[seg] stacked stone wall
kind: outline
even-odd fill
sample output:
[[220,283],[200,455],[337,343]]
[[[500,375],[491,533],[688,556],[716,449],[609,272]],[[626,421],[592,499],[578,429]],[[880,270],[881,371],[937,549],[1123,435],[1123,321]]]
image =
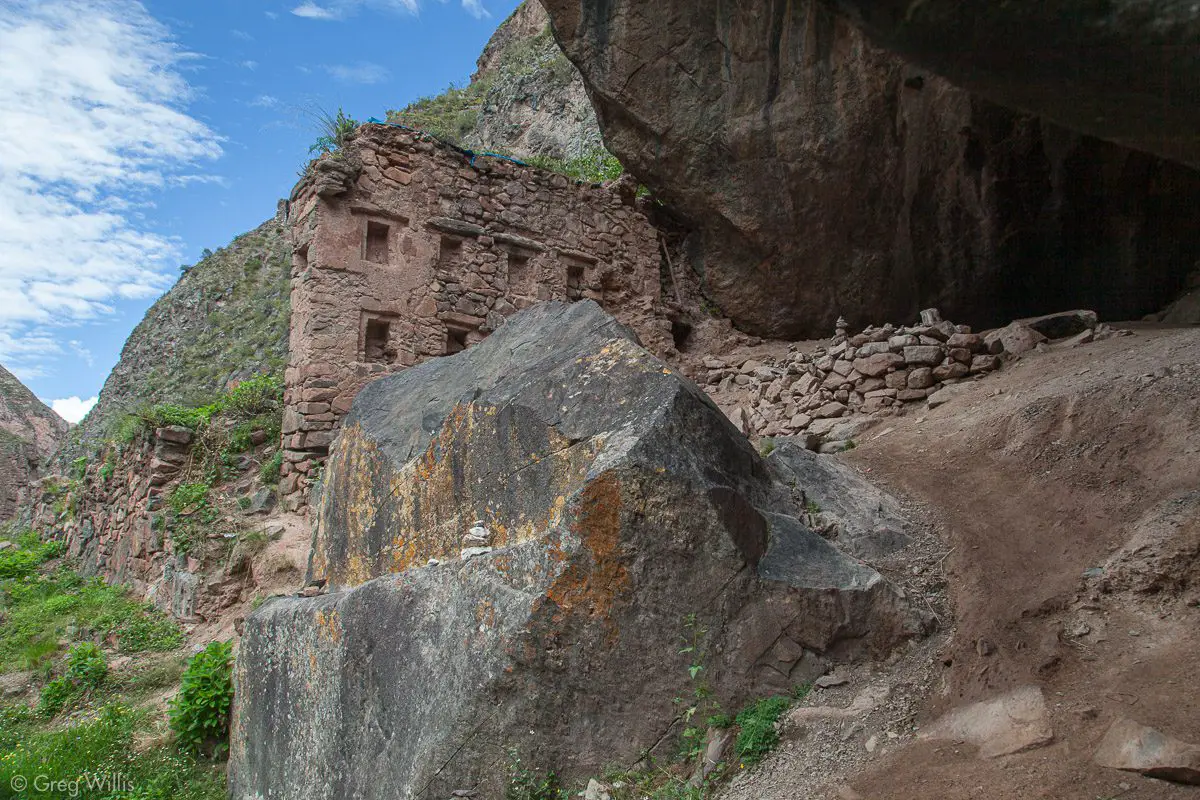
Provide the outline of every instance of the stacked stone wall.
[[1098,322],[1095,312],[1080,310],[1015,321],[1005,327],[977,334],[970,327],[941,320],[937,310],[929,309],[920,324],[871,326],[852,336],[843,326],[834,337],[807,349],[800,343],[792,344],[784,357],[750,352],[737,357],[703,356],[695,378],[748,437],[802,436],[807,447],[831,453],[842,449],[873,420],[904,413],[905,408],[939,405],[941,390],[960,382],[979,379],[1029,352],[1076,346],[1128,332]]

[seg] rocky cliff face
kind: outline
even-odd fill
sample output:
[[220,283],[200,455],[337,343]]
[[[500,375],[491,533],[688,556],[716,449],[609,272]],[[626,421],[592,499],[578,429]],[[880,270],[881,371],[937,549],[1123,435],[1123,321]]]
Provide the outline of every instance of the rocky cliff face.
[[480,58],[473,80],[487,83],[475,129],[464,141],[472,149],[510,152],[527,157],[542,155],[558,159],[577,158],[603,146],[599,125],[579,73],[563,54],[550,32],[548,15],[538,0],[526,0],[498,30]]
[[1200,167],[1200,108],[1191,100],[1200,77],[1200,6],[1193,3],[1134,0],[1055,0],[1032,3],[964,2],[953,0],[826,0],[827,4],[847,13],[879,44],[1000,103],[1033,112],[1077,130]]
[[690,241],[691,261],[704,278],[708,295],[746,331],[772,336],[827,335],[839,313],[856,327],[878,318],[910,320],[921,307],[935,305],[954,318],[980,327],[1072,305],[1095,308],[1104,318],[1127,318],[1158,310],[1179,290],[1200,253],[1192,231],[1198,218],[1200,175],[1186,168],[1080,135],[989,103],[871,45],[856,26],[813,0],[729,4],[672,0],[651,5],[624,0],[545,0],[557,38],[583,74],[609,147],[628,169],[691,220],[696,232]]
[[39,469],[51,456],[67,433],[68,423],[46,406],[26,387],[4,368],[0,366],[0,524],[12,517],[18,504],[24,497],[27,486],[36,475]]
[[282,218],[277,216],[191,267],[168,293],[158,300],[130,335],[119,360],[105,383],[97,404],[80,426],[84,441],[105,437],[114,421],[140,407],[157,403],[204,403],[233,382],[264,373],[282,374],[287,358],[291,253]]
[[[815,678],[833,658],[885,650],[922,629],[922,621],[877,571],[843,553],[805,524],[806,491],[857,491],[818,456],[785,444],[765,462],[701,391],[637,345],[631,333],[589,300],[573,304],[543,303],[513,317],[487,340],[467,350],[379,380],[360,392],[331,455],[311,563],[311,585],[333,588],[327,596],[275,599],[248,618],[237,666],[229,790],[233,798],[334,798],[501,797],[511,758],[551,768],[567,781],[674,751],[681,732],[677,697],[690,694],[689,664],[700,663],[712,698],[728,708]],[[884,540],[904,539],[880,501],[851,513],[859,527]],[[681,650],[680,638],[690,636],[695,650]]]
[[479,58],[469,86],[415,102],[404,109],[389,113],[392,120],[430,131],[461,146],[480,151],[493,151],[525,158],[541,156],[563,161],[587,155],[604,146],[596,117],[578,71],[564,55],[551,34],[548,17],[539,0],[526,0],[498,29]]

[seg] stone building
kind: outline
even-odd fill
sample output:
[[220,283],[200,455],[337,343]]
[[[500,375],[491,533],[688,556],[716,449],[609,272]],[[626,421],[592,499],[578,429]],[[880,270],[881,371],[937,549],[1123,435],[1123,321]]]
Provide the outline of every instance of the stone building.
[[658,233],[638,209],[632,191],[577,182],[503,158],[473,155],[406,128],[371,123],[360,128],[346,147],[316,163],[292,192],[289,218],[294,247],[290,360],[287,376],[282,493],[291,508],[303,506],[311,472],[321,463],[356,392],[373,379],[429,359],[459,352],[486,337],[516,311],[540,301],[593,299],[635,330],[647,347],[663,356],[673,355],[672,328],[660,297],[671,273],[663,268]]

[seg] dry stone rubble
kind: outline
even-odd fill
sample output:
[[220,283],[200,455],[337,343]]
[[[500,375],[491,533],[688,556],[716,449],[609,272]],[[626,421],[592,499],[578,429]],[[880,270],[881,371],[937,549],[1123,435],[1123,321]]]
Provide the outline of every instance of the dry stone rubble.
[[703,357],[698,380],[747,435],[757,437],[800,436],[810,449],[837,453],[878,418],[895,415],[916,404],[937,404],[933,398],[952,385],[986,375],[1001,368],[1005,361],[1052,345],[1073,346],[1123,333],[1100,323],[1092,311],[1074,311],[1017,321],[999,329],[983,333],[941,319],[936,310],[928,309],[920,324],[871,326],[851,336],[841,319],[834,338],[808,352],[793,344],[785,358],[749,356],[734,362],[712,355]]

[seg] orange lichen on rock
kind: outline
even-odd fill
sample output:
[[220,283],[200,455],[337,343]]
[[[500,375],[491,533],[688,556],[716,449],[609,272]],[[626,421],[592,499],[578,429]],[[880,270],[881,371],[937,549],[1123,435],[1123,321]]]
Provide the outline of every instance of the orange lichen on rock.
[[[450,560],[459,557],[463,537],[475,519],[483,521],[491,537],[490,546],[500,548],[534,540],[562,523],[569,498],[584,484],[589,469],[604,445],[604,436],[576,442],[551,426],[545,430],[546,440],[534,449],[517,435],[517,423],[494,405],[468,402],[455,405],[419,456],[396,469],[377,445],[354,424],[348,426],[329,464],[329,481],[346,500],[338,515],[344,541],[335,549],[323,522],[318,523],[317,550],[313,558],[314,576],[326,577],[338,586],[354,586],[377,577],[426,565],[431,559]],[[544,502],[523,506],[505,499],[526,493],[532,481],[540,487]],[[484,451],[492,451],[492,458],[479,458]]]
[[578,553],[547,591],[547,598],[567,614],[578,612],[607,619],[614,601],[628,585],[628,574],[620,556],[622,499],[620,482],[612,474],[602,474],[589,483],[576,500],[576,519],[572,527],[586,553]]

